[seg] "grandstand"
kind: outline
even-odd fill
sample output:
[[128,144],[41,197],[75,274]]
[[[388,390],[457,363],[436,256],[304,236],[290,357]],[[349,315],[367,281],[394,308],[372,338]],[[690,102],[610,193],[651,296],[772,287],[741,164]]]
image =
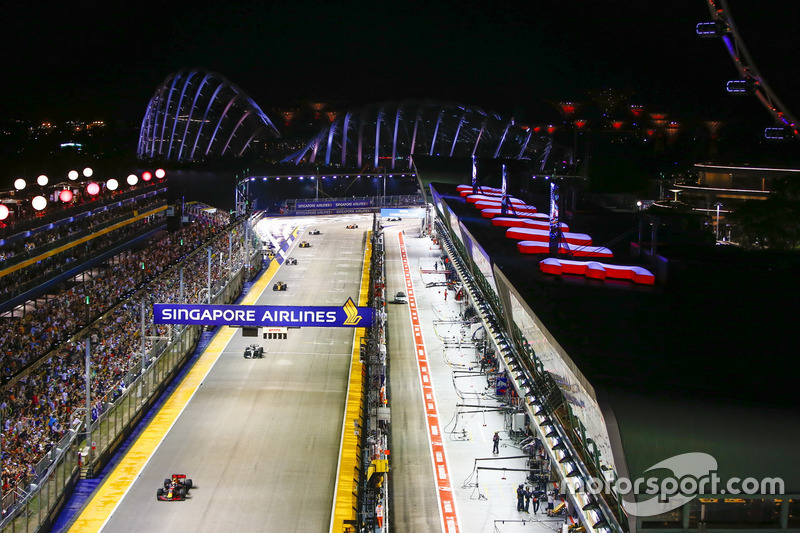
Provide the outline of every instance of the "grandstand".
[[[70,488],[79,475],[101,467],[113,451],[115,436],[108,432],[108,416],[113,416],[114,426],[132,427],[141,415],[130,409],[113,409],[129,401],[131,389],[155,401],[166,377],[184,362],[197,333],[184,341],[180,331],[162,326],[141,329],[155,301],[179,300],[194,302],[233,296],[227,287],[242,289],[241,272],[251,261],[244,258],[245,243],[240,221],[231,224],[229,213],[191,202],[183,210],[187,221],[182,229],[167,235],[163,216],[155,218],[152,211],[164,214],[164,190],[156,186],[143,189],[124,201],[117,198],[84,206],[80,212],[54,213],[55,220],[24,232],[37,238],[24,240],[29,245],[16,254],[19,244],[13,226],[6,229],[12,235],[3,240],[0,279],[15,278],[14,286],[28,286],[22,280],[34,282],[37,288],[21,294],[22,304],[4,298],[3,333],[0,337],[2,383],[0,394],[3,430],[2,519],[12,519],[37,493],[43,479],[50,479],[55,468],[58,472],[56,491]],[[85,352],[91,352],[91,418],[94,431],[106,426],[106,430],[92,439],[100,442],[96,453],[87,452],[84,433],[77,433],[87,405]],[[70,269],[42,270],[43,257],[54,257],[53,264],[65,261]],[[127,226],[134,226],[138,216],[153,219],[133,233],[122,231]],[[145,391],[140,390],[143,377],[156,372],[162,379],[149,378]],[[248,247],[260,256],[255,240]],[[147,240],[136,240],[145,231]],[[156,365],[165,352],[169,357]],[[211,255],[218,259],[207,265]],[[174,343],[175,350],[163,351]],[[172,338],[170,344],[158,339]],[[92,250],[91,243],[101,242]]]

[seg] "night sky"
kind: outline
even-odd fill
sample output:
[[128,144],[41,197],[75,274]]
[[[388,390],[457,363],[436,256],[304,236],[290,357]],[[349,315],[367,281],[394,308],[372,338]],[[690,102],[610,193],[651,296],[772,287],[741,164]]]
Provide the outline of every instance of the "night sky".
[[[17,2],[4,4],[0,37],[4,54],[0,112],[3,118],[141,120],[149,98],[167,75],[181,68],[202,67],[217,71],[249,93],[263,109],[309,100],[338,101],[354,105],[401,98],[431,98],[469,104],[535,121],[544,100],[586,99],[585,91],[607,85],[630,91],[643,105],[659,104],[674,112],[719,119],[746,109],[760,110],[757,100],[727,96],[723,85],[737,74],[721,42],[697,38],[693,26],[710,17],[704,0],[661,2],[586,0],[479,2],[470,1],[388,2],[224,2],[200,0],[190,3],[165,0],[161,2]],[[793,80],[800,55],[796,13],[786,13],[786,1],[729,0],[733,16],[762,74],[795,115],[799,114],[798,84]]]

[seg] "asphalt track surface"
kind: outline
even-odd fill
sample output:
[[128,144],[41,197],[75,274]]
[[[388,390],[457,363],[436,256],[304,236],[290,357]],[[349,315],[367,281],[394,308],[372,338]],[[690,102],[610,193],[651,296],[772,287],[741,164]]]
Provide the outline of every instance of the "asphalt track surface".
[[[427,418],[422,400],[423,396],[420,380],[408,305],[400,304],[388,304],[389,344],[388,348],[391,367],[389,378],[389,392],[392,399],[392,426],[397,429],[392,434],[392,492],[391,523],[395,531],[441,531],[442,527],[431,460],[430,445],[427,433]],[[397,291],[407,292],[400,253],[398,234],[396,230],[385,232],[387,294],[390,300]]]
[[[106,523],[102,532],[159,531],[217,532],[222,531],[329,531],[353,337],[351,328],[308,328],[289,330],[287,341],[244,338],[238,330],[224,347],[202,383]],[[301,232],[288,256],[297,258],[297,265],[282,265],[256,303],[260,305],[343,305],[349,296],[357,299],[361,276],[365,233],[371,218],[360,217],[358,229],[347,229],[344,219],[313,225],[323,234],[314,236]],[[156,489],[173,473],[187,474],[195,485],[185,502],[161,502],[156,499]],[[267,348],[264,359],[243,359],[244,347],[256,341]],[[273,281],[287,282],[287,292],[272,292]],[[299,249],[298,242],[306,239],[312,247]]]

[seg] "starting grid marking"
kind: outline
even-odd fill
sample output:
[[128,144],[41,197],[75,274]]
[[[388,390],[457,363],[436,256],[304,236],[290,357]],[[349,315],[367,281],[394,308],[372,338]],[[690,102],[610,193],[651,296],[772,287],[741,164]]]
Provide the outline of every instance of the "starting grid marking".
[[410,311],[419,372],[427,418],[428,434],[437,488],[437,495],[442,516],[442,531],[448,533],[457,533],[459,529],[452,490],[442,436],[439,430],[440,425],[430,377],[427,359],[416,302],[403,234],[398,233],[408,303]]

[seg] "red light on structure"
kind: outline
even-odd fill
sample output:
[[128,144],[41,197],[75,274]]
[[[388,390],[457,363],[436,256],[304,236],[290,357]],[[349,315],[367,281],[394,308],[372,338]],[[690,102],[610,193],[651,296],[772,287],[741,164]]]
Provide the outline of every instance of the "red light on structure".
[[145,171],[142,175],[142,180],[145,181],[150,181],[152,178],[152,173],[148,171]]
[[558,105],[560,105],[562,113],[567,117],[571,116],[573,114],[577,111],[577,105],[572,102],[562,102]]
[[65,203],[71,202],[73,199],[73,194],[71,190],[69,189],[63,189],[59,194],[59,200]]
[[654,135],[654,130],[650,129],[648,130],[647,131],[647,135],[650,136]]
[[630,110],[633,115],[638,118],[639,117],[643,114],[643,107],[639,105],[630,105]]
[[541,127],[539,126],[537,126],[533,128],[533,131],[537,133],[541,131]]
[[671,140],[675,140],[674,139],[679,131],[680,127],[679,123],[673,121],[669,125],[666,131],[667,134],[670,139]]
[[0,204],[0,220],[6,220],[9,215],[9,210],[7,206],[3,204]]
[[87,189],[86,189],[88,194],[93,196],[99,194],[100,190],[100,186],[96,183],[92,182],[87,185]]
[[575,126],[578,128],[583,128],[587,123],[587,121],[583,119],[579,119],[575,121]]
[[619,130],[624,124],[624,122],[619,120],[616,120],[612,122],[612,127],[615,129]]
[[325,113],[330,122],[334,122],[338,115],[339,114],[335,111],[329,111]]
[[551,125],[549,125],[547,129],[547,132],[550,134],[552,134],[555,130],[556,129],[555,126]]

